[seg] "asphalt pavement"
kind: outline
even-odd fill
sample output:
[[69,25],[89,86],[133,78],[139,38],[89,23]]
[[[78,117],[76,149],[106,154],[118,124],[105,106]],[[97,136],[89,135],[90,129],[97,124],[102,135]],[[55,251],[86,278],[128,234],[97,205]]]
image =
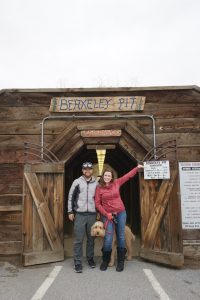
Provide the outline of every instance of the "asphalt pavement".
[[8,263],[0,263],[0,300],[37,300],[41,299],[46,300],[63,300],[67,299],[78,300],[133,300],[152,300],[160,299],[165,300],[169,299],[180,300],[200,300],[200,269],[196,269],[184,268],[180,270],[170,268],[136,259],[132,261],[126,261],[124,271],[120,273],[115,271],[115,267],[110,267],[107,271],[103,272],[99,270],[101,258],[96,257],[97,267],[91,270],[84,259],[83,265],[83,273],[80,274],[74,273],[72,257],[62,262],[29,267],[17,267]]

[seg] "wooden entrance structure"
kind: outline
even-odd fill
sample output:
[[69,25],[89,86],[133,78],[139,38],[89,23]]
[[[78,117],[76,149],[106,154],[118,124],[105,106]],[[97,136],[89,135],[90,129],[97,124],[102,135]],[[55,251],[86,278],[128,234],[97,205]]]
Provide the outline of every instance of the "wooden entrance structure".
[[[24,238],[26,238],[23,222],[24,222],[23,202],[25,198],[23,186],[27,189],[33,205],[36,206],[23,171],[26,161],[24,155],[24,142],[28,141],[41,146],[41,121],[47,118],[60,116],[61,112],[50,111],[50,106],[53,98],[64,98],[63,104],[66,106],[65,98],[76,97],[76,107],[79,111],[73,112],[72,101],[68,102],[70,111],[61,113],[65,116],[70,116],[69,120],[64,119],[48,121],[45,126],[44,146],[51,148],[53,152],[57,154],[61,163],[65,164],[65,170],[68,170],[68,165],[78,165],[75,161],[70,162],[73,157],[78,158],[79,153],[87,158],[86,150],[101,146],[116,147],[116,153],[112,158],[112,150],[108,150],[112,164],[117,164],[119,170],[120,154],[127,154],[126,169],[128,170],[131,157],[136,162],[142,160],[153,145],[152,136],[152,120],[143,118],[125,119],[121,117],[128,113],[132,116],[148,115],[153,117],[155,121],[156,143],[157,145],[170,139],[177,139],[177,161],[185,163],[189,162],[199,162],[200,152],[200,128],[199,124],[200,90],[199,86],[158,86],[160,87],[76,88],[54,89],[6,89],[0,91],[0,229],[0,260],[21,264],[22,253],[34,253],[39,250],[29,247],[31,238],[24,248]],[[140,186],[141,223],[137,230],[141,229],[141,254],[144,258],[160,261],[165,258],[164,262],[177,260],[177,256],[171,254],[182,253],[182,243],[185,260],[199,263],[200,253],[200,228],[180,228],[180,216],[179,203],[181,197],[178,185],[182,175],[178,174],[174,181],[167,203],[163,202],[166,197],[170,186],[165,187],[162,180],[144,182],[141,173],[136,180],[131,181],[129,188]],[[81,136],[82,130],[94,130],[119,129],[123,131],[120,137],[91,137]],[[43,184],[49,178],[58,176],[51,173],[36,173],[44,197],[48,204],[53,197],[48,197],[48,189],[52,192],[52,187],[47,188],[47,183]],[[139,96],[145,98],[145,103],[142,111],[127,111],[127,105],[133,102],[127,101]],[[112,97],[118,98],[117,121],[114,113],[108,110],[109,104]],[[158,225],[153,222],[152,214],[159,214]],[[44,249],[53,251],[47,238]],[[86,115],[94,118],[98,117],[98,121],[83,119]],[[109,122],[99,118],[104,115],[111,116]],[[36,226],[32,218],[30,228]],[[177,170],[176,163],[172,163],[171,172],[173,167]],[[158,199],[158,195],[163,194],[162,200]],[[165,157],[171,161],[170,153]],[[79,123],[75,117],[82,117]],[[87,111],[83,109],[86,104],[87,97]],[[54,219],[51,206],[49,210]],[[58,174],[64,178],[64,172]],[[67,173],[65,178],[72,178]],[[52,165],[57,162],[47,162]],[[154,204],[159,209],[155,211]],[[43,229],[43,236],[47,235]],[[155,234],[154,243],[152,243],[153,237]],[[193,207],[192,200],[189,205]],[[32,238],[32,244],[36,244]],[[94,102],[90,101],[92,96]],[[139,207],[137,202],[137,212]],[[39,178],[43,176],[44,180]]]
[[[147,138],[137,126],[133,126],[129,121],[123,122],[117,120],[114,125],[112,121],[105,121],[91,122],[87,125],[77,122],[71,122],[57,137],[48,147],[59,159],[61,163],[56,162],[51,164],[35,163],[25,166],[24,175],[24,192],[25,196],[24,207],[23,227],[24,237],[23,249],[24,265],[56,261],[64,259],[63,240],[63,192],[64,164],[72,159],[77,152],[81,151],[82,147],[89,145],[107,145],[116,144],[134,160],[138,161],[142,161],[146,154],[151,151],[152,145],[151,139]],[[170,180],[155,180],[145,181],[142,172],[139,177],[140,185],[141,229],[141,257],[149,260],[166,264],[173,266],[180,267],[184,261],[182,252],[181,223],[179,199],[175,195],[178,189],[177,172],[176,164],[171,171],[171,176]],[[96,130],[114,129],[112,128],[121,130],[121,135],[116,137],[84,137],[80,132],[91,129]]]

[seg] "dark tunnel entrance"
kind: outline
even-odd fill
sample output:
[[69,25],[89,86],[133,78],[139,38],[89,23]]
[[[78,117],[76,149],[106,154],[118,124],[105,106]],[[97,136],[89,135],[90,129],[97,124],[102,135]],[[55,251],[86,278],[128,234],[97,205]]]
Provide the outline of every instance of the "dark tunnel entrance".
[[[71,161],[67,162],[65,168],[65,211],[64,234],[66,236],[72,236],[73,232],[73,224],[68,220],[67,215],[67,202],[69,190],[74,179],[75,179],[82,175],[81,166],[84,161],[90,161],[94,164],[98,164],[97,155],[95,149],[87,149],[87,146],[84,146],[81,151],[76,154]],[[138,173],[135,177],[126,183],[121,187],[121,196],[126,208],[127,216],[127,223],[131,228],[135,235],[140,236],[140,212],[139,189],[139,180]],[[106,149],[105,163],[112,167],[116,172],[118,177],[122,176],[129,171],[134,167],[137,166],[137,162],[125,152],[120,146],[116,145],[115,149]]]

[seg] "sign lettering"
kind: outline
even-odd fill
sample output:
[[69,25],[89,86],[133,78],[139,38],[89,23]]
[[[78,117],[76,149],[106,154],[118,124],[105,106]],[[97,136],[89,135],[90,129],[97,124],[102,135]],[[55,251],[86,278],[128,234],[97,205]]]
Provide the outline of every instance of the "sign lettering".
[[145,97],[139,96],[121,96],[117,97],[56,97],[51,99],[50,112],[88,112],[93,111],[97,112],[116,111],[140,111],[144,110]]

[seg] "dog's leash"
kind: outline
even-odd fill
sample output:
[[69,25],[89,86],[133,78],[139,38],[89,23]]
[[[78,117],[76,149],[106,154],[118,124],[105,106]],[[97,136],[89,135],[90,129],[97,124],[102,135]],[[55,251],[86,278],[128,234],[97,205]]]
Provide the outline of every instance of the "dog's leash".
[[112,220],[114,219],[110,220],[109,221],[108,217],[104,223],[104,228],[106,231],[106,233],[111,235],[112,233],[113,235],[114,230],[113,232],[111,231],[107,231],[107,227],[109,222],[113,223],[114,226],[116,226],[116,221]]

